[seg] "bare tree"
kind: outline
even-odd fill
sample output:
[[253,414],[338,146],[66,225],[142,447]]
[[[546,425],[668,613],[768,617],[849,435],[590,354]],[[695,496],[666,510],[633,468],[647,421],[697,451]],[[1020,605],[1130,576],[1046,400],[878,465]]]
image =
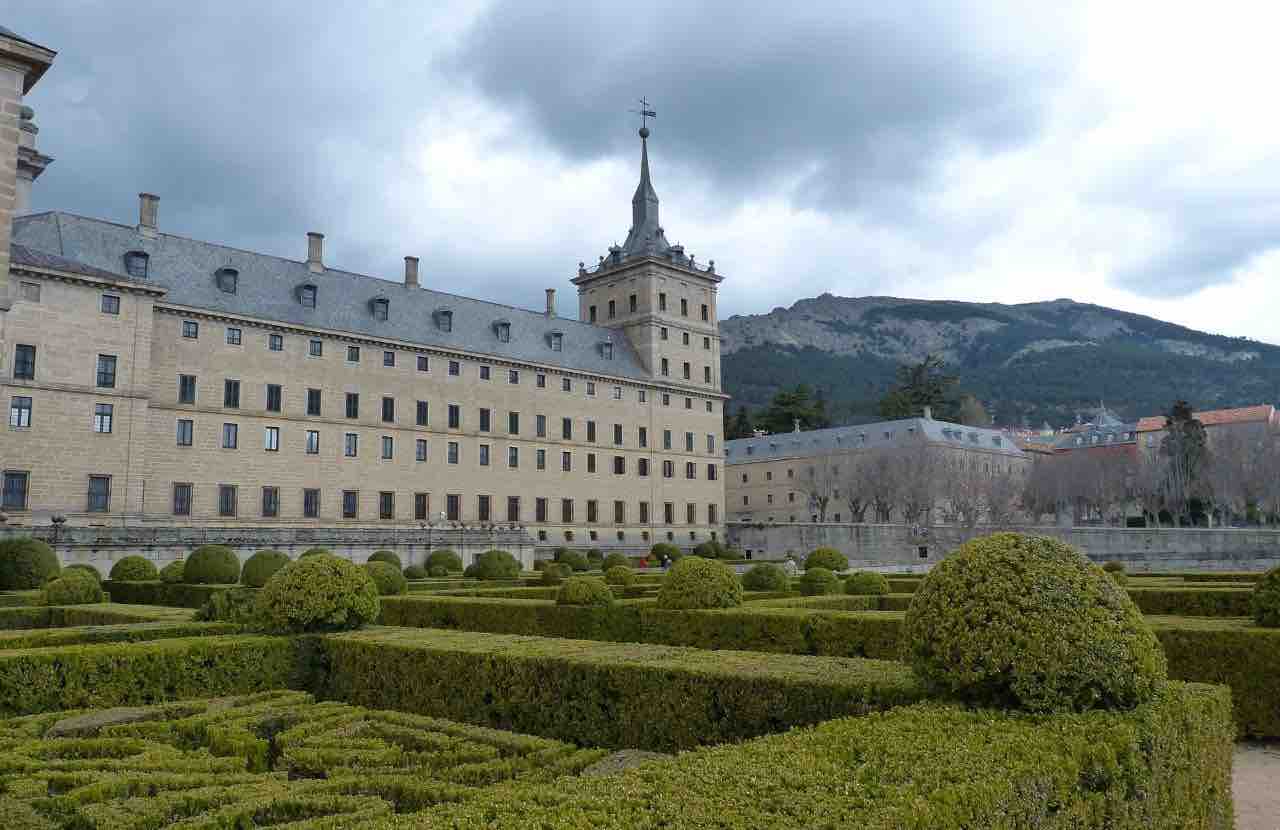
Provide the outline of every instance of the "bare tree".
[[987,519],[990,524],[997,527],[1013,525],[1018,518],[1020,501],[1024,486],[1022,473],[1009,465],[991,477],[987,485],[986,501],[987,505]]
[[991,476],[988,467],[986,473],[979,465],[990,462],[968,452],[939,458],[934,466],[936,478],[940,485],[938,494],[945,503],[945,508],[957,523],[969,528],[975,527],[984,515]]
[[871,495],[875,489],[875,483],[872,479],[874,467],[863,454],[851,454],[842,458],[838,478],[841,492],[850,514],[850,521],[854,523],[864,523],[866,513],[871,504]]
[[871,488],[868,492],[876,523],[890,523],[898,501],[902,486],[899,474],[899,466],[890,452],[886,450],[875,450],[865,454],[865,472],[867,480],[871,483]]
[[896,477],[899,483],[898,502],[905,523],[918,525],[936,505],[939,493],[938,472],[939,468],[937,453],[922,442],[896,453],[892,465],[896,470]]
[[802,478],[798,489],[807,496],[809,510],[818,516],[819,522],[826,522],[828,510],[839,491],[839,460],[828,454],[823,454],[813,458]]

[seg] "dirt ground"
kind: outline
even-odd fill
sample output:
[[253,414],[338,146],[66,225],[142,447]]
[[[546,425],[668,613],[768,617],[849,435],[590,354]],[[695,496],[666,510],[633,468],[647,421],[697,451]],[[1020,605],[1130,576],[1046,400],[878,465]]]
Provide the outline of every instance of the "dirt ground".
[[1255,743],[1239,743],[1236,748],[1234,760],[1233,791],[1236,814],[1236,830],[1280,830],[1280,743],[1263,744]]

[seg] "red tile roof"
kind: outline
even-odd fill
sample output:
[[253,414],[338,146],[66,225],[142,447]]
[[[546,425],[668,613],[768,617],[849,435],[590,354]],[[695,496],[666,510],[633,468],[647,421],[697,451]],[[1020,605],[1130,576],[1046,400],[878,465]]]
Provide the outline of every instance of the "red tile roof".
[[[1272,421],[1276,416],[1275,406],[1269,405],[1254,405],[1254,406],[1198,412],[1194,413],[1194,417],[1206,426]],[[1165,416],[1145,416],[1138,421],[1137,432],[1149,432],[1163,430],[1165,425]]]

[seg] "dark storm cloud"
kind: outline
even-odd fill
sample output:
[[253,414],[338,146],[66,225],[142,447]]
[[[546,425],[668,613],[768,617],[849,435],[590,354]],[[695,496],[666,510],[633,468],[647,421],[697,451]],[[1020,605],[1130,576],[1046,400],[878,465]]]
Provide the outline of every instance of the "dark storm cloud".
[[711,174],[731,195],[764,190],[803,173],[799,198],[808,205],[837,209],[903,208],[937,161],[959,145],[989,153],[1028,140],[1038,132],[1047,88],[1057,81],[1058,60],[1051,37],[1037,36],[1031,44],[1016,31],[1016,16],[989,7],[981,14],[968,3],[817,3],[665,2],[604,4],[555,0],[503,0],[487,9],[448,65],[458,75],[520,112],[572,157],[589,158],[615,151],[629,137],[624,113],[642,93],[656,101],[659,113],[655,136],[666,154],[676,154]]

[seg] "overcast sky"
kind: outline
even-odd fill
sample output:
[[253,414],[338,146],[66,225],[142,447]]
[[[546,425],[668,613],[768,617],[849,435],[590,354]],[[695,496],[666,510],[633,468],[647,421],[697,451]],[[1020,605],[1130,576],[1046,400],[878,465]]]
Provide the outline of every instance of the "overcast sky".
[[158,193],[162,230],[303,260],[307,230],[325,232],[328,264],[399,280],[404,254],[418,255],[430,287],[538,308],[544,286],[561,288],[560,312],[575,313],[568,278],[626,236],[638,167],[636,98],[646,95],[659,113],[649,145],[666,236],[722,273],[721,315],[762,312],[822,293],[1017,302],[1064,297],[1133,310],[1207,330],[1280,343],[1280,114],[1274,90],[1280,67],[1275,4],[1084,3],[1072,9],[1026,2],[760,3],[650,0],[642,4],[528,0],[483,3],[53,2],[9,13],[0,23],[60,53],[33,96],[41,150],[58,158],[36,185],[34,205],[135,223],[137,191]]

